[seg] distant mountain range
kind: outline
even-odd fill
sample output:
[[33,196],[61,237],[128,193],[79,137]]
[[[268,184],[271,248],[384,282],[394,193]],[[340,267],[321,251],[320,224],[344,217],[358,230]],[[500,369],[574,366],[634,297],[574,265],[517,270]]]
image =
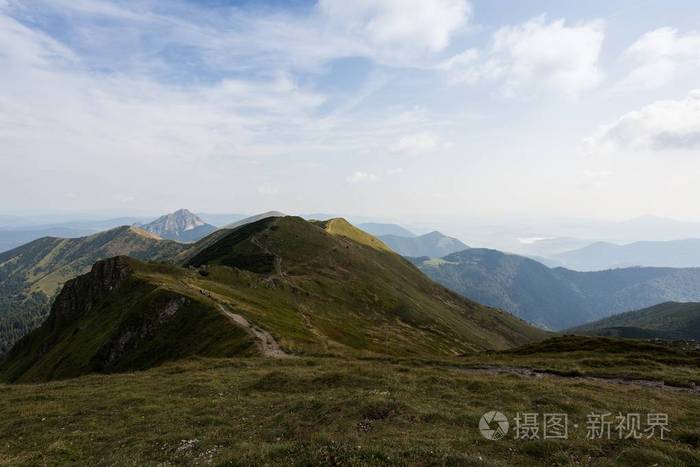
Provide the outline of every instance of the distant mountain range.
[[160,217],[152,222],[140,226],[142,229],[155,234],[162,238],[186,243],[196,241],[204,237],[217,229],[214,225],[207,224],[201,218],[186,209],[180,209],[172,213]]
[[[629,268],[597,272],[578,272],[562,268],[549,268],[538,262],[521,256],[505,254],[495,250],[471,249],[458,240],[436,232],[419,236],[396,224],[362,223],[362,227],[375,233],[394,232],[404,235],[386,234],[376,238],[345,223],[329,222],[324,227],[329,234],[353,237],[358,242],[380,249],[390,249],[411,259],[425,273],[434,280],[470,299],[506,310],[534,324],[549,329],[564,329],[633,309],[638,309],[668,301],[700,301],[700,270],[692,268]],[[165,260],[181,264],[198,252],[218,244],[233,231],[268,218],[283,218],[283,212],[271,211],[238,220],[219,230],[189,211],[183,209],[144,225],[150,232],[140,228],[124,226],[78,238],[41,238],[0,255],[0,354],[7,350],[12,343],[42,322],[55,295],[66,281],[87,271],[95,261],[117,255],[125,255],[144,260]],[[666,242],[640,242],[648,258],[655,258],[648,250],[666,248],[655,257],[678,261],[692,261],[692,249],[697,246],[694,240]],[[639,254],[639,243],[615,248]],[[175,238],[180,242],[193,241],[203,234],[207,235],[192,246],[160,238]],[[570,258],[547,260],[553,265],[578,256],[572,254]],[[665,253],[670,247],[678,248],[675,254]],[[98,225],[110,225],[113,220],[107,220]]]
[[364,356],[387,354],[402,356],[451,356],[482,349],[505,349],[543,339],[547,334],[504,312],[470,301],[429,280],[406,260],[388,249],[382,242],[341,219],[310,222],[298,217],[270,217],[232,229],[223,229],[190,246],[139,235],[154,250],[162,251],[165,245],[172,247],[170,264],[144,262],[121,256],[97,262],[88,273],[68,282],[57,297],[47,321],[16,344],[0,367],[3,380],[28,382],[71,377],[92,372],[114,372],[149,368],[162,362],[191,356],[224,357],[249,354],[283,357],[289,353]]
[[580,334],[616,337],[636,338],[689,339],[700,340],[700,303],[685,303],[667,302],[647,308],[623,313],[591,323],[568,330],[568,332]]
[[700,266],[700,239],[687,239],[685,240],[663,241],[649,241],[637,242],[625,245],[619,245],[603,242],[598,242],[579,249],[562,253],[556,255],[552,258],[568,268],[581,271],[591,271],[634,266],[673,267],[677,268],[694,267]]
[[403,256],[410,257],[417,257],[422,256],[433,257],[441,257],[451,253],[469,248],[469,247],[456,238],[446,236],[439,232],[435,231],[420,236],[406,237],[394,235],[381,235],[378,238],[388,245],[391,249]]
[[439,259],[419,258],[411,260],[425,273],[435,281],[465,296],[482,303],[504,309],[534,324],[555,330],[561,330],[622,312],[646,307],[669,301],[687,302],[700,300],[700,268],[675,269],[671,268],[629,268],[595,272],[581,272],[560,268],[551,269],[531,259],[487,249],[468,249]]
[[34,230],[0,230],[0,253],[17,247],[42,237],[75,238],[92,234],[95,231],[86,229],[76,229],[61,227],[48,227]]
[[[0,252],[7,251],[42,237],[75,238],[89,235],[101,231],[125,225],[129,225],[143,221],[143,219],[134,217],[121,217],[112,219],[98,220],[86,220],[66,221],[55,223],[14,224],[9,223],[0,227]],[[28,221],[21,218],[6,218],[6,222],[11,219],[17,222]]]
[[401,226],[396,224],[378,223],[358,223],[357,227],[370,234],[378,237],[388,235],[411,238],[416,237],[416,234]]

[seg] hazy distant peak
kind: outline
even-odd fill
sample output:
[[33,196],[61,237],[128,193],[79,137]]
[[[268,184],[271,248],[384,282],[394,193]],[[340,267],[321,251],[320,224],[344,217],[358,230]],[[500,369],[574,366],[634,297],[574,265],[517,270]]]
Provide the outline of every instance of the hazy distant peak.
[[180,209],[176,211],[162,216],[150,223],[141,226],[141,228],[160,237],[168,239],[187,242],[191,241],[195,241],[216,230],[216,227],[206,223],[196,215],[187,209]]
[[417,237],[414,233],[407,229],[399,225],[395,224],[385,223],[368,222],[356,224],[358,227],[366,232],[375,236],[392,235],[403,237]]
[[416,257],[427,256],[433,258],[439,258],[458,251],[464,250],[469,248],[466,244],[455,238],[446,236],[440,232],[435,231],[416,237],[404,237],[392,235],[383,235],[378,238],[392,249],[403,256],[412,257]]

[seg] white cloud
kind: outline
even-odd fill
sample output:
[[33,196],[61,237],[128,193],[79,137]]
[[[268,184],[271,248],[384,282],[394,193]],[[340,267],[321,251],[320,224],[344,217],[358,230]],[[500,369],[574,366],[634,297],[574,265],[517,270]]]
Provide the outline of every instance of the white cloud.
[[417,133],[409,135],[403,136],[389,147],[390,152],[403,154],[416,155],[430,153],[448,147],[449,145],[443,142],[435,135],[428,133]]
[[626,57],[634,63],[634,68],[622,82],[621,87],[634,90],[638,89],[660,87],[673,79],[681,72],[700,67],[700,33],[692,31],[685,34],[679,34],[677,30],[669,27],[664,27],[646,33],[630,46],[625,53]]
[[360,171],[356,171],[346,179],[350,183],[359,183],[374,182],[378,180],[378,178],[376,174]]
[[700,90],[693,90],[685,99],[677,100],[664,100],[655,102],[636,111],[630,112],[624,115],[612,124],[604,126],[593,136],[585,142],[592,153],[604,153],[628,150],[642,150],[656,152],[674,150],[700,150]]
[[[333,59],[348,57],[365,57],[384,64],[403,66],[424,66],[431,53],[442,51],[450,44],[452,38],[469,23],[472,11],[470,0],[319,0],[308,15],[278,10],[261,10],[232,7],[216,9],[213,15],[184,2],[168,2],[163,5],[145,3],[86,0],[36,0],[36,5],[48,13],[103,22],[99,27],[82,30],[73,36],[72,40],[83,40],[82,48],[97,60],[102,59],[106,66],[114,66],[115,59],[122,65],[151,68],[161,66],[159,54],[165,49],[181,46],[187,47],[186,54],[196,50],[203,65],[227,70],[276,69],[323,70],[324,64]],[[141,55],[138,61],[119,55],[126,47]]]
[[[295,72],[275,67],[250,75],[218,72],[215,79],[181,83],[160,79],[162,70],[179,71],[181,63],[161,64],[163,68],[153,75],[148,67],[116,64],[115,71],[104,71],[85,50],[91,45],[81,43],[73,50],[0,10],[0,164],[7,173],[25,174],[0,184],[0,198],[13,200],[18,192],[26,192],[26,178],[45,188],[31,202],[43,205],[48,193],[56,193],[55,202],[68,190],[95,194],[81,199],[85,205],[101,206],[120,201],[110,195],[128,189],[153,205],[159,204],[158,195],[165,198],[192,192],[200,196],[233,197],[232,190],[271,195],[273,190],[263,184],[274,180],[280,193],[285,191],[285,181],[304,172],[304,164],[339,154],[352,158],[381,152],[405,135],[448,124],[425,110],[393,108],[362,115],[351,110],[327,113],[320,108],[327,102],[324,94],[298,84]],[[176,35],[185,44],[190,28],[175,21],[165,35]],[[192,177],[212,181],[195,189],[192,183],[183,188],[172,180],[188,180]],[[276,178],[254,164],[268,164],[264,169],[279,170],[285,175]],[[128,22],[123,28],[139,34],[141,29]],[[130,63],[141,60],[138,54],[123,60]],[[88,35],[93,38],[105,32],[98,28]],[[366,174],[358,179],[377,180],[376,175]],[[236,188],[225,189],[234,179]],[[119,13],[113,20],[130,15]],[[100,16],[111,12],[99,9]],[[127,57],[132,49],[124,49]],[[84,3],[84,10],[93,3]],[[212,47],[221,46],[214,40]]]
[[491,48],[483,52],[471,48],[442,63],[440,68],[446,72],[450,81],[471,84],[487,81],[500,83],[503,94],[509,97],[518,97],[545,88],[552,89],[565,95],[574,96],[597,85],[602,78],[598,63],[600,51],[604,37],[603,22],[598,20],[585,23],[569,24],[563,19],[548,22],[544,15],[532,19],[521,25],[504,27],[493,33]]
[[358,35],[367,40],[376,47],[387,47],[403,49],[407,47],[416,47],[430,51],[441,51],[449,44],[451,36],[466,24],[472,11],[471,4],[465,0],[319,0],[318,9],[336,25],[352,34]]

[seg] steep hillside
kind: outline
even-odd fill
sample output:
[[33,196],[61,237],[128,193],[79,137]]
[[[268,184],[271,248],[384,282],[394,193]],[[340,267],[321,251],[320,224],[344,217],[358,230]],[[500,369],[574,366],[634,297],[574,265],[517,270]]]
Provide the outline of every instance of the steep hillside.
[[700,340],[700,303],[684,303],[668,302],[647,308],[623,313],[569,330],[571,332],[579,334],[633,338],[689,339]]
[[484,348],[505,348],[517,343],[540,337],[541,333],[509,315],[460,298],[429,280],[406,260],[390,251],[379,241],[341,219],[311,223],[295,217],[273,217],[240,227],[213,242],[203,239],[207,246],[184,260],[184,265],[205,269],[206,273],[196,286],[222,294],[224,299],[246,304],[247,317],[280,338],[282,344],[293,350],[350,352],[363,351],[409,354],[449,354]]
[[598,242],[583,248],[558,254],[554,258],[570,269],[585,271],[593,271],[634,266],[687,268],[687,267],[700,267],[700,239],[688,239],[684,240],[664,241],[645,241],[622,245],[603,242]]
[[412,257],[417,257],[426,256],[432,258],[437,258],[459,251],[467,249],[469,247],[457,239],[443,235],[442,233],[435,231],[424,235],[411,237],[401,237],[393,235],[383,235],[378,237],[393,250],[403,256]]
[[141,226],[144,230],[155,234],[161,238],[183,242],[194,242],[206,236],[217,229],[215,226],[206,223],[197,216],[186,209],[177,210],[179,211],[162,216],[154,221]]
[[71,239],[65,239],[46,237],[7,252],[0,253],[0,354],[5,353],[14,342],[41,323],[48,313],[50,302],[66,281],[88,271],[95,261],[117,255],[126,255],[145,260],[163,260],[174,256],[187,247],[176,242],[160,240],[152,234],[135,227],[124,226],[86,237]]
[[6,360],[0,368],[0,373],[6,381],[33,381],[68,378],[91,372],[112,372],[147,368],[163,362],[192,355],[213,356],[232,356],[254,352],[253,341],[244,330],[217,309],[215,305],[194,292],[178,287],[177,282],[182,271],[172,266],[151,263],[147,264],[122,256],[96,262],[89,273],[68,281],[53,304],[49,317],[41,326],[18,342],[8,354]]
[[534,324],[557,330],[564,329],[622,312],[646,307],[668,301],[700,301],[700,269],[644,268],[631,268],[594,272],[581,272],[558,268],[551,269],[528,258],[485,249],[470,249],[435,260],[419,258],[413,260],[423,272],[439,283],[465,296],[485,304],[502,308]]

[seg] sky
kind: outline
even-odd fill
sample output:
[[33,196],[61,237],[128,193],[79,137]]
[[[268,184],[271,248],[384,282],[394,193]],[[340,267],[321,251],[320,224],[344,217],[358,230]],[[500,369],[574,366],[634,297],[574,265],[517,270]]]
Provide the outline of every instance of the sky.
[[645,214],[700,221],[700,28],[700,10],[694,0],[642,1],[398,0],[238,1],[0,0],[0,213],[67,211],[162,213],[183,207],[202,212],[331,212],[399,219],[444,218],[587,218],[621,220]]

